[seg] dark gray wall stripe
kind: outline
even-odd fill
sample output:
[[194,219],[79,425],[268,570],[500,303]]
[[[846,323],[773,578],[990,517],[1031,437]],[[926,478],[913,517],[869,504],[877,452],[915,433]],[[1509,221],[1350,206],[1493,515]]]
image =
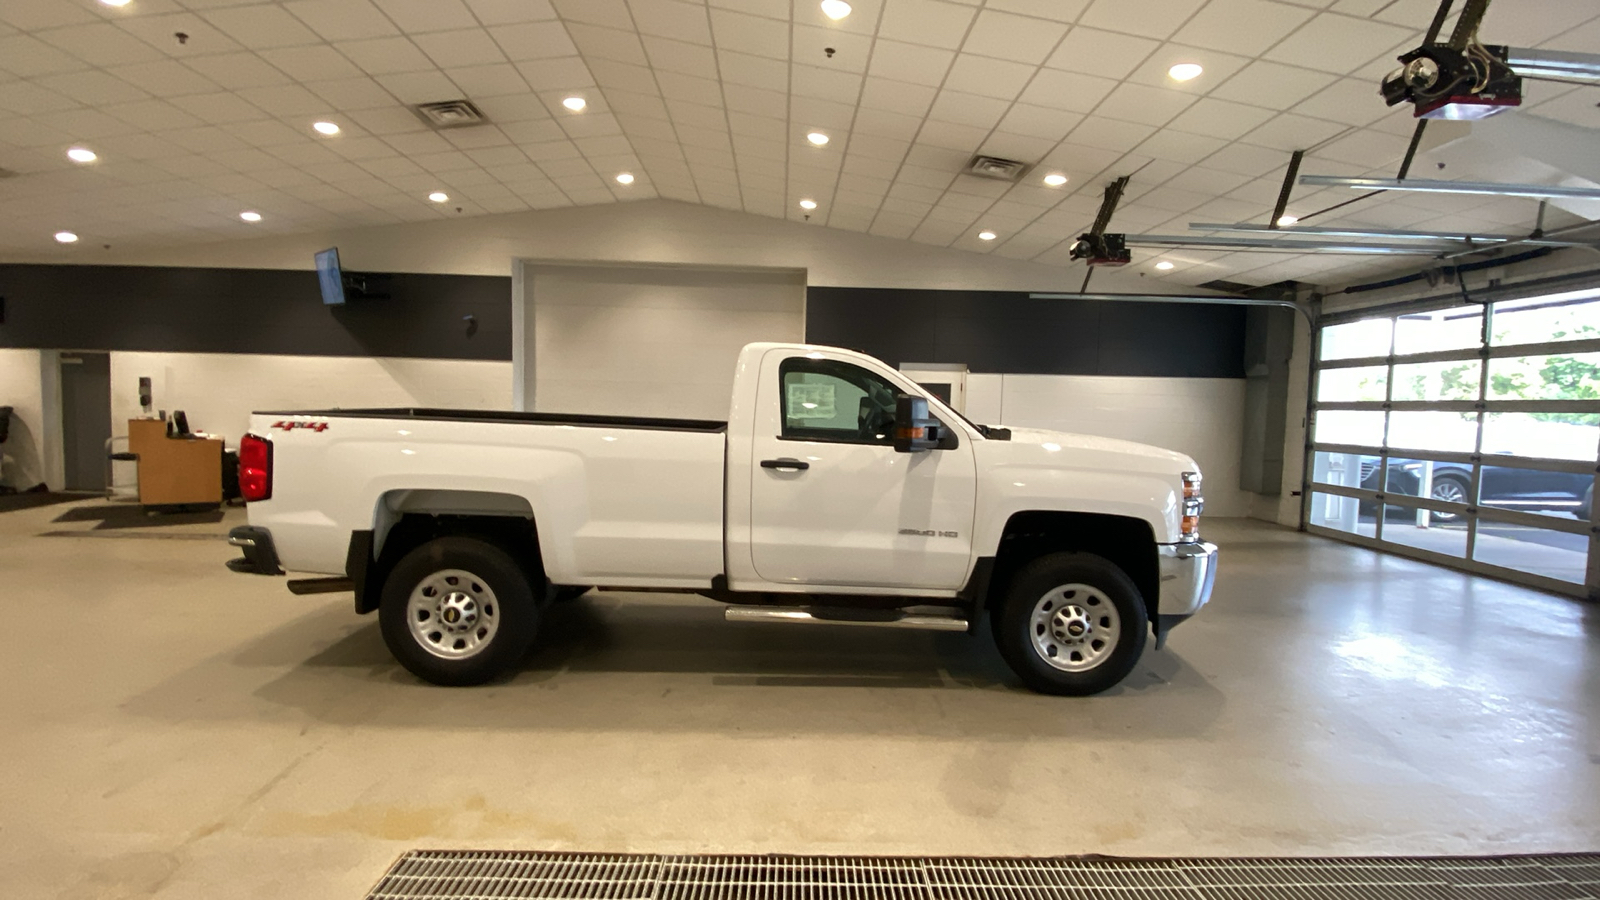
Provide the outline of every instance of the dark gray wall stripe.
[[[397,273],[369,282],[370,291],[388,294],[387,299],[351,299],[343,308],[322,305],[314,271],[104,266],[0,265],[0,297],[5,297],[5,320],[0,326],[0,347],[177,352],[205,352],[503,360],[511,359],[511,279],[507,277],[409,274]],[[469,336],[468,314],[476,320],[476,330]]]
[[1034,300],[1025,293],[813,287],[807,290],[806,341],[848,347],[869,353],[894,365],[910,362],[966,364],[971,371],[992,373],[1244,378],[1245,309],[1240,307],[1068,300]]

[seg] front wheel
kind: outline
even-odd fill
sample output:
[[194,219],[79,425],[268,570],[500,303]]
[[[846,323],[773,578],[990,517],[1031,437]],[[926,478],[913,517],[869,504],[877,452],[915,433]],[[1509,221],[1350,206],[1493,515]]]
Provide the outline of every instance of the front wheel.
[[406,554],[385,579],[379,613],[381,632],[392,654],[410,673],[435,684],[453,686],[480,684],[507,673],[519,663],[534,637],[538,613],[527,574],[505,551],[493,544],[476,538],[453,536],[432,540]]
[[1103,557],[1082,553],[1054,553],[1035,560],[1023,567],[1014,577],[997,623],[995,638],[1002,656],[1028,688],[1042,693],[1062,695],[1086,695],[1098,693],[1118,684],[1131,670],[1142,654],[1148,631],[1148,618],[1142,596],[1124,571]]

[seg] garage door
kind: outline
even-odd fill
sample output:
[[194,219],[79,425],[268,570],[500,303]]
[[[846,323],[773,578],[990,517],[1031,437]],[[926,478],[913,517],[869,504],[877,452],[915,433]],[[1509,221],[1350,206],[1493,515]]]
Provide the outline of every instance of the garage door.
[[1600,453],[1600,289],[1476,305],[1427,306],[1381,315],[1346,314],[1326,317],[1318,330],[1304,519],[1309,531],[1456,567],[1581,596],[1597,592],[1593,499]]

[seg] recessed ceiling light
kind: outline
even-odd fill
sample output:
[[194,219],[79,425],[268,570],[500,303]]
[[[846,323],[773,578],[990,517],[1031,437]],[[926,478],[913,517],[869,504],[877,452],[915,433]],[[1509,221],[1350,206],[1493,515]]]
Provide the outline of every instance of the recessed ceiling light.
[[996,234],[991,231],[983,231],[978,234],[978,239],[985,241],[991,241],[996,239]]
[[54,236],[57,241],[63,243],[72,243],[78,241],[78,237],[75,233],[68,231],[62,231],[55,234]]
[[1058,187],[1068,182],[1068,177],[1059,173],[1053,173],[1045,176],[1043,182],[1047,185],[1053,187]]
[[1174,269],[1174,264],[1169,261],[1161,261],[1155,264],[1155,268],[1164,271]]
[[811,199],[803,199],[798,202],[800,207],[806,210],[813,210],[817,208],[817,203]]
[[588,104],[584,98],[578,96],[566,97],[561,104],[566,108],[572,111],[577,112],[584,110]]
[[75,162],[84,163],[94,162],[98,156],[91,150],[81,147],[74,147],[67,150],[67,156]]
[[812,132],[807,135],[807,140],[812,144],[819,147],[827,144],[830,140],[828,136],[820,132]]
[[1284,214],[1277,219],[1277,224],[1281,227],[1287,227],[1295,225],[1299,221],[1298,217],[1288,214]]
[[261,221],[262,217],[260,213],[253,211],[245,211],[240,213],[240,218],[245,221],[252,223]]
[[1181,63],[1171,67],[1168,74],[1173,79],[1180,82],[1189,81],[1199,76],[1203,71],[1202,65],[1192,63]]
[[449,196],[445,193],[441,191],[434,191],[427,196],[429,200],[436,203],[443,203],[449,201]]
[[852,10],[851,5],[843,0],[821,0],[821,9],[826,16],[833,20],[839,20],[849,15]]
[[324,135],[330,136],[339,134],[341,129],[337,124],[325,121],[320,121],[313,124],[314,130]]
[[99,0],[102,4],[115,7],[119,7],[126,6],[131,0]]
[[633,183],[635,179],[632,173],[624,172],[616,175],[616,181],[624,185],[628,185]]

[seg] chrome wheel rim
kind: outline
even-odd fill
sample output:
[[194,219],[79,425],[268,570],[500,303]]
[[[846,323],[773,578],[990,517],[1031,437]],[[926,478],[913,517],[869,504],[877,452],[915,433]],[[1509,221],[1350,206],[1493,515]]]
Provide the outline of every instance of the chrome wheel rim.
[[[1465,504],[1466,493],[1462,486],[1453,481],[1442,481],[1433,485],[1431,493],[1432,499],[1445,502]],[[1459,515],[1453,512],[1434,511],[1433,515],[1442,520],[1453,520]]]
[[1103,663],[1115,649],[1121,635],[1121,621],[1115,605],[1104,592],[1090,585],[1074,583],[1056,587],[1046,593],[1037,601],[1030,619],[1030,636],[1036,652],[1045,663],[1058,670],[1069,672],[1088,672]]
[[412,591],[407,605],[407,618],[412,636],[420,646],[430,654],[443,659],[460,660],[473,657],[488,646],[497,632],[501,616],[499,602],[485,580],[465,570],[445,569],[432,573],[421,580]]

